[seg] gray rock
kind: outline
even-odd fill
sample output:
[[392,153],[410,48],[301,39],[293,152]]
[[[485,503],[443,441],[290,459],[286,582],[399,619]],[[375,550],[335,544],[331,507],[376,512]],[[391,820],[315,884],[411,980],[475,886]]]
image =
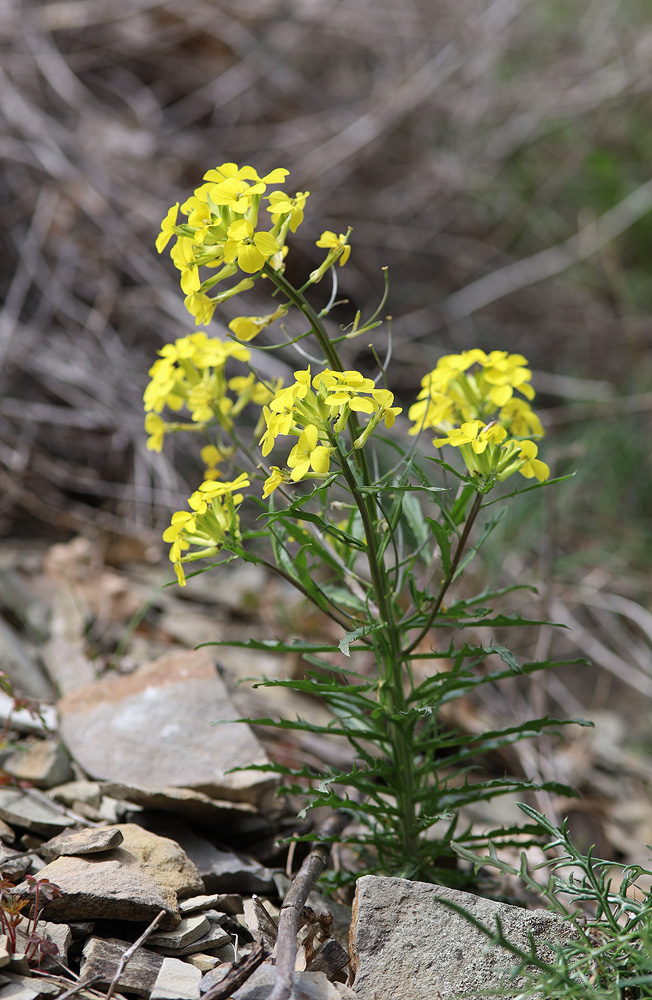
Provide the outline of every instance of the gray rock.
[[495,916],[500,918],[505,936],[521,948],[529,948],[528,933],[532,933],[542,958],[550,958],[552,953],[544,942],[564,942],[576,936],[574,929],[559,916],[544,910],[530,911],[444,887],[392,878],[365,876],[357,882],[351,930],[352,964],[355,972],[354,993],[362,1000],[445,1000],[459,993],[478,998],[483,990],[505,991],[505,980],[517,961],[507,950],[494,947],[487,952],[488,938],[439,900],[448,899],[462,906],[489,928],[495,927]]
[[176,788],[168,786],[152,786],[145,788],[123,782],[102,782],[100,787],[105,795],[133,803],[144,808],[174,814],[206,828],[217,835],[221,832],[228,832],[231,836],[235,832],[245,835],[267,835],[271,825],[268,819],[260,815],[252,804],[244,802],[232,802],[214,799],[202,793],[183,788]]
[[12,730],[20,733],[46,735],[56,730],[58,722],[56,711],[52,705],[41,703],[36,706],[36,712],[32,712],[26,708],[15,708],[14,698],[0,690],[0,723],[5,723],[10,717]]
[[270,800],[276,782],[269,775],[255,771],[226,772],[235,767],[242,768],[269,761],[263,747],[246,724],[225,722],[217,727],[211,723],[236,718],[238,714],[214,665],[213,656],[205,650],[170,653],[123,676],[108,676],[92,684],[83,685],[62,698],[58,704],[61,717],[60,732],[72,755],[90,777],[132,784],[143,788],[167,786],[192,789],[217,798],[250,801],[261,806]]
[[73,775],[70,760],[62,744],[58,740],[51,739],[39,741],[28,748],[14,753],[3,764],[4,769],[15,778],[27,782],[32,786],[43,789],[59,785],[71,779]]
[[19,634],[0,616],[0,663],[3,670],[10,680],[15,693],[42,701],[49,702],[54,700],[55,691],[46,673],[36,658],[29,652],[26,644],[22,642]]
[[[295,972],[294,977],[294,996],[303,1000],[342,1000],[342,995],[322,972]],[[244,985],[232,994],[232,1000],[267,1000],[273,986],[275,975],[275,968],[268,965],[263,965],[258,968]]]
[[5,934],[0,936],[0,967],[3,967],[7,965],[11,959],[10,943],[8,935]]
[[207,934],[211,925],[209,919],[202,915],[196,915],[183,918],[177,927],[172,930],[152,933],[147,940],[148,947],[179,949],[198,940]]
[[6,846],[0,842],[0,876],[16,881],[23,877],[30,869],[32,862],[32,855],[27,855]]
[[[128,852],[137,860],[139,867],[163,888],[172,891],[177,896],[189,896],[204,891],[204,884],[195,865],[178,843],[171,839],[157,835],[135,824],[124,823],[113,828],[122,834],[123,842],[118,852]],[[115,855],[109,854],[109,858]]]
[[161,946],[148,942],[148,947],[157,952],[168,956],[179,957],[187,956],[198,953],[213,952],[227,945],[231,945],[231,936],[217,924],[209,924],[208,932],[196,940],[177,947],[166,945]]
[[188,898],[180,901],[179,906],[180,913],[185,916],[215,907],[221,897],[217,894],[206,895],[204,894]]
[[67,782],[51,788],[49,794],[54,800],[72,807],[76,803],[83,803],[96,809],[100,806],[102,798],[102,792],[100,783],[82,779]]
[[86,829],[79,831],[69,829],[42,844],[39,851],[46,860],[51,861],[60,856],[78,856],[103,852],[109,850],[122,844],[124,838],[122,832],[117,828]]
[[45,667],[60,696],[68,694],[84,684],[91,683],[96,679],[96,672],[92,663],[84,654],[79,645],[62,635],[54,635],[45,645],[42,649],[42,655]]
[[12,826],[17,826],[49,838],[69,826],[69,819],[58,811],[54,805],[49,806],[47,802],[30,794],[26,791],[15,788],[0,788],[0,817]]
[[202,975],[201,971],[190,964],[167,956],[164,960],[151,993],[151,1000],[199,1000],[200,993],[199,987]]
[[[84,945],[81,969],[84,978],[98,975],[99,979],[93,985],[95,989],[108,986],[116,972],[121,957],[130,946],[130,942],[112,938],[104,939],[92,935]],[[161,956],[156,955],[143,948],[138,948],[127,964],[118,982],[119,988],[145,998],[149,998],[164,960]]]
[[[59,857],[41,870],[40,877],[47,878],[61,889],[62,895],[48,902],[42,910],[43,917],[56,922],[92,919],[111,919],[133,921],[151,921],[162,908],[168,914],[161,925],[166,928],[177,926],[180,918],[176,906],[176,895],[173,890],[164,888],[149,875],[141,869],[133,856],[120,848],[115,848],[109,861],[104,854],[81,857]],[[19,895],[24,895],[28,888],[24,882],[17,889]]]
[[0,975],[0,987],[2,1000],[36,1000],[40,995],[36,982],[27,977],[8,973],[3,971]]

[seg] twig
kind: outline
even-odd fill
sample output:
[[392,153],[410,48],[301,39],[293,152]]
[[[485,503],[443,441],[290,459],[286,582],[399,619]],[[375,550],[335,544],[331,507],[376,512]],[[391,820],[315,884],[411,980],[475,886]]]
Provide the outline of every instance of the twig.
[[155,929],[166,914],[166,910],[161,910],[152,921],[140,936],[123,954],[120,959],[115,973],[110,983],[109,988],[106,994],[106,1000],[110,1000],[115,992],[119,983],[119,980],[123,973],[128,963],[138,948],[142,945]]
[[202,1000],[225,1000],[249,979],[252,974],[262,963],[268,955],[264,942],[260,938],[251,953],[240,961],[234,964],[223,980],[207,991],[202,996]]
[[318,831],[318,840],[313,844],[310,852],[304,861],[288,892],[282,905],[278,922],[278,935],[276,951],[276,972],[274,986],[268,1000],[288,1000],[292,992],[297,946],[297,935],[300,917],[309,894],[326,866],[330,849],[330,843],[326,841],[339,836],[350,821],[350,816],[342,812],[337,812],[326,821]]
[[88,988],[100,979],[101,975],[97,973],[85,979],[81,978],[73,986],[58,997],[58,1000],[68,1000],[84,989]]
[[611,242],[652,210],[652,181],[647,181],[622,200],[617,205],[561,243],[504,267],[475,281],[449,296],[444,305],[445,312],[456,320],[464,318],[484,307],[516,291],[563,272],[575,264],[587,259]]

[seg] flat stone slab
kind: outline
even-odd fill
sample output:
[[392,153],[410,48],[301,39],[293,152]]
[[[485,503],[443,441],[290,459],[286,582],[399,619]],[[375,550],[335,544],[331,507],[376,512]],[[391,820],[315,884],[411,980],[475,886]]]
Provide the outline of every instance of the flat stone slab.
[[124,838],[119,828],[98,828],[100,829],[67,830],[41,845],[40,852],[43,857],[49,861],[61,856],[77,856],[98,853],[109,850],[122,844]]
[[151,1000],[199,1000],[200,994],[201,971],[190,964],[174,958],[166,957],[163,962],[150,996]]
[[[114,848],[111,861],[103,854],[78,857],[59,857],[39,871],[39,878],[47,878],[61,889],[62,895],[47,902],[42,911],[43,918],[57,922],[107,919],[150,922],[162,909],[167,915],[162,924],[165,929],[176,926],[180,919],[176,906],[176,893],[163,887],[139,867],[133,856],[121,848]],[[16,888],[20,896],[29,889],[25,882]]]
[[546,942],[563,943],[577,937],[573,927],[556,914],[543,910],[530,911],[441,886],[386,877],[366,876],[357,881],[351,929],[352,966],[355,972],[353,991],[362,1000],[445,1000],[461,993],[469,1000],[480,1000],[483,991],[505,992],[506,979],[518,960],[507,950],[495,947],[487,951],[488,938],[440,900],[444,899],[457,903],[488,927],[494,929],[496,915],[500,918],[505,937],[524,950],[529,948],[528,934],[532,933],[539,955],[545,960],[552,959],[552,951]]
[[15,788],[0,788],[0,818],[12,826],[16,826],[47,837],[55,835],[70,825],[70,818],[63,815],[54,806],[50,807],[44,802],[31,796],[25,791]]
[[[302,1000],[340,1000],[346,995],[339,991],[327,978],[323,973],[314,972],[294,972],[294,990],[292,996]],[[244,985],[232,994],[232,1000],[267,1000],[271,992],[275,976],[275,968],[268,965],[263,965],[258,968]]]
[[250,801],[260,806],[268,801],[276,781],[267,774],[251,770],[227,774],[231,768],[268,763],[263,747],[246,724],[229,722],[216,726],[211,723],[235,718],[239,715],[214,664],[214,656],[206,649],[167,654],[127,675],[106,677],[68,693],[59,701],[60,735],[72,755],[91,778],[125,783],[144,788],[167,786],[196,790],[214,798]]
[[3,769],[20,781],[24,781],[33,787],[45,789],[67,782],[73,777],[70,761],[66,752],[59,740],[40,740],[30,747],[24,750],[17,751],[5,760],[3,764]]
[[[103,939],[92,935],[84,945],[81,972],[84,978],[99,976],[98,981],[92,985],[96,990],[109,985],[117,970],[120,959],[131,943],[113,938]],[[143,948],[138,948],[127,964],[118,982],[119,989],[132,993],[144,998],[149,998],[155,984],[164,959]]]

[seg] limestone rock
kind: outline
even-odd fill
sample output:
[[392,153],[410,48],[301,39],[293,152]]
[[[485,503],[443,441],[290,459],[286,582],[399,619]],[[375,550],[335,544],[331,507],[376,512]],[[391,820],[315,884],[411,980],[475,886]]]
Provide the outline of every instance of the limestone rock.
[[[114,848],[108,861],[105,854],[91,855],[80,857],[59,857],[42,869],[40,877],[47,878],[61,889],[62,895],[48,902],[41,914],[54,922],[105,919],[150,922],[162,908],[166,913],[162,926],[168,928],[176,926],[180,919],[176,906],[176,895],[173,890],[164,888],[149,875],[141,869],[133,856],[120,848]],[[19,895],[28,889],[23,882],[18,888]]]
[[127,675],[105,677],[95,683],[83,685],[62,698],[58,704],[61,717],[60,733],[72,755],[90,777],[146,787],[167,786],[192,789],[217,798],[250,801],[260,805],[270,798],[276,781],[266,774],[254,771],[227,773],[231,768],[266,763],[269,758],[247,724],[225,722],[217,727],[211,723],[234,718],[239,715],[207,649],[167,654]]
[[457,994],[465,994],[468,998],[479,997],[483,990],[504,990],[506,978],[517,961],[506,949],[493,948],[485,954],[488,938],[439,900],[448,899],[462,906],[488,927],[495,927],[495,917],[499,915],[506,937],[522,948],[529,948],[528,933],[532,933],[543,958],[552,957],[545,943],[569,940],[575,936],[574,929],[559,916],[544,910],[530,911],[444,887],[394,878],[366,876],[357,881],[351,932],[352,964],[355,972],[354,993],[362,1000],[431,1000],[435,997],[445,1000]]
[[20,635],[0,616],[0,660],[4,672],[8,677],[16,694],[43,701],[49,702],[53,700],[55,694],[54,689],[47,675],[36,658],[29,653],[26,644],[22,642]]
[[49,788],[67,781],[73,777],[70,760],[61,743],[57,740],[51,739],[37,741],[27,749],[17,751],[5,760],[3,767],[11,775],[19,780],[28,782],[30,786],[38,788]]
[[61,856],[77,856],[104,852],[120,845],[123,841],[123,835],[119,828],[108,828],[86,829],[79,831],[69,829],[43,843],[40,848],[41,855],[49,861]]
[[210,928],[210,922],[205,916],[196,915],[183,918],[177,927],[168,931],[156,932],[150,935],[147,941],[148,947],[179,949],[198,940],[206,935]]
[[0,877],[8,878],[13,881],[16,881],[23,877],[30,869],[32,861],[32,856],[20,852],[6,846],[0,842]]
[[179,909],[182,917],[190,915],[216,906],[221,897],[218,893],[209,895],[203,894],[183,899],[179,904]]
[[264,836],[274,828],[268,817],[261,816],[252,804],[245,802],[233,802],[215,799],[200,792],[168,786],[151,786],[146,788],[132,784],[112,781],[102,782],[101,788],[104,795],[130,802],[149,810],[161,811],[182,817],[193,823],[207,828],[217,835],[221,832],[226,832],[231,836],[236,832],[245,836]]
[[101,784],[82,779],[68,782],[54,787],[49,790],[49,794],[53,799],[71,807],[76,803],[83,803],[97,809],[101,803],[102,795]]
[[151,1000],[199,1000],[200,994],[200,983],[202,976],[201,971],[190,964],[175,958],[166,957],[163,962],[151,993]]
[[136,824],[124,823],[112,828],[122,834],[123,841],[120,850],[129,852],[138,862],[141,869],[148,874],[162,887],[172,890],[177,896],[188,896],[204,891],[205,887],[196,866],[177,842],[150,832]]
[[[306,1000],[342,1000],[342,995],[323,973],[317,972],[295,972],[294,977],[294,987],[293,996]],[[261,965],[253,974],[245,984],[232,994],[232,1000],[267,1000],[274,982],[275,974],[275,969],[268,965]]]
[[[92,935],[84,945],[81,971],[84,978],[99,976],[98,981],[93,984],[95,989],[108,986],[117,970],[118,964],[123,954],[130,946],[130,942],[112,938],[104,939]],[[161,956],[156,955],[143,948],[139,948],[133,955],[122,974],[118,984],[120,989],[145,998],[149,998],[164,960]]]
[[48,837],[52,836],[69,826],[69,819],[56,810],[54,805],[50,806],[42,798],[36,798],[27,791],[16,788],[0,788],[0,817],[9,824]]

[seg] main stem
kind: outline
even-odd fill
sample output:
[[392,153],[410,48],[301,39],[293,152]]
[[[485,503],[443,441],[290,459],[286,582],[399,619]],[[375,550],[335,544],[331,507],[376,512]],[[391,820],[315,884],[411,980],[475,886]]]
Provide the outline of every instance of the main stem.
[[[401,718],[407,707],[403,682],[403,667],[406,657],[401,651],[400,637],[390,593],[389,582],[383,561],[379,558],[374,523],[376,519],[375,498],[369,493],[361,493],[353,471],[346,456],[334,440],[342,471],[360,514],[365,536],[371,582],[382,625],[381,637],[379,642],[381,683],[378,698],[388,715],[388,738],[391,745],[396,777],[394,789],[399,813],[400,837],[403,857],[406,861],[416,856],[418,837],[414,780],[414,754],[411,739]],[[281,273],[266,265],[263,270],[279,289],[302,313],[312,328],[326,360],[333,370],[344,371],[342,362],[320,318],[301,293],[290,284]],[[372,485],[364,448],[355,449],[354,460],[364,486]],[[356,413],[350,413],[350,423],[354,440],[359,434]]]

